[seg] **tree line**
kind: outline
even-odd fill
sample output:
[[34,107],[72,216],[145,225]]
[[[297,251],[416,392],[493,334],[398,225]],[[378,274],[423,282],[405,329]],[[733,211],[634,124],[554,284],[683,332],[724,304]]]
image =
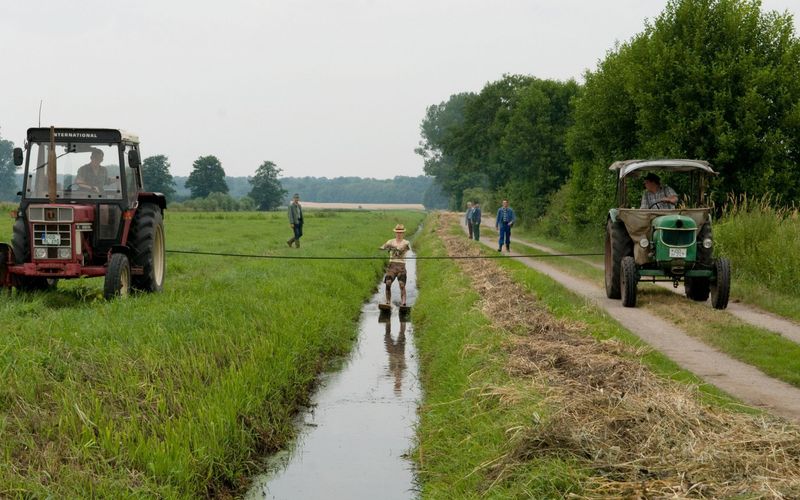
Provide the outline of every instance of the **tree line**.
[[762,11],[759,0],[670,0],[662,13],[630,40],[611,49],[595,70],[585,72],[585,82],[544,80],[532,76],[508,75],[487,84],[479,93],[463,92],[428,108],[421,125],[421,142],[416,151],[424,158],[426,173],[435,177],[449,198],[451,207],[462,209],[467,197],[510,198],[523,219],[546,221],[555,233],[603,225],[605,215],[614,202],[615,178],[607,169],[614,160],[645,158],[695,158],[708,160],[720,174],[714,181],[710,195],[719,204],[731,193],[767,194],[787,205],[800,200],[800,52],[800,46],[790,14]]
[[[444,208],[448,202],[431,176],[408,177],[400,176],[387,180],[355,177],[339,177],[330,179],[322,177],[280,178],[281,169],[273,162],[265,160],[252,177],[227,177],[219,159],[213,155],[202,156],[194,161],[189,177],[172,176],[169,158],[165,155],[155,155],[143,159],[142,172],[145,188],[150,191],[162,192],[173,206],[196,210],[270,210],[287,203],[290,193],[300,192],[303,198],[321,202],[380,203],[421,203],[430,208]],[[16,193],[21,189],[22,179],[12,161],[13,142],[0,139],[0,200],[13,201],[17,199]]]

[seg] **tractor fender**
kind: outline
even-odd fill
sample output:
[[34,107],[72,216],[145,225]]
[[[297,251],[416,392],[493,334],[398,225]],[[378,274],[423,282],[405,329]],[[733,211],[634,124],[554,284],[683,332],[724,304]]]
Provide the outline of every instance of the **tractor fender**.
[[124,254],[129,257],[131,257],[133,253],[133,249],[125,245],[116,244],[111,247],[109,251],[108,257],[110,262],[111,255],[115,253],[120,253]]
[[138,195],[138,201],[139,205],[146,203],[151,203],[159,206],[162,211],[166,209],[167,205],[165,196],[161,193],[151,192],[139,192]]
[[616,222],[618,218],[618,209],[616,208],[611,208],[609,211],[608,219],[612,224]]

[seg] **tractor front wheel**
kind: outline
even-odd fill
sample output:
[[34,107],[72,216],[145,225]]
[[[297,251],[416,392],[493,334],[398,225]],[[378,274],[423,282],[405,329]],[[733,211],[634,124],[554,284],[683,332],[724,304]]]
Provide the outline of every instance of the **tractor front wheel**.
[[143,267],[143,274],[133,277],[132,285],[135,289],[150,292],[157,292],[162,290],[165,273],[165,238],[162,212],[158,205],[150,203],[145,203],[137,210],[133,222],[130,246],[134,249],[133,265]]
[[125,254],[119,253],[114,253],[111,258],[108,265],[104,286],[104,297],[108,300],[118,297],[126,297],[130,294],[131,278],[131,273],[129,259]]
[[719,258],[715,261],[716,277],[716,281],[711,284],[710,290],[712,307],[716,309],[725,309],[728,305],[730,289],[731,271],[730,261],[726,258]]
[[638,272],[634,258],[630,256],[625,256],[621,262],[621,283],[620,283],[622,303],[624,307],[636,307],[637,298]]
[[692,300],[700,302],[704,302],[708,299],[710,291],[710,282],[708,277],[686,277],[684,282],[685,292],[686,296]]

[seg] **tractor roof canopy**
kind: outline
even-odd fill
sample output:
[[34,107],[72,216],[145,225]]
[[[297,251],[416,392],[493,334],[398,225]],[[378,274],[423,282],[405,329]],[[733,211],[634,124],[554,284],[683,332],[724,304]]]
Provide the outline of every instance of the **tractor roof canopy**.
[[[138,136],[127,132],[115,129],[79,128],[55,128],[55,138],[56,142],[61,143],[67,142],[74,143],[127,143],[138,144],[139,140]],[[27,134],[28,142],[50,142],[50,128],[29,128]]]
[[660,160],[627,160],[614,162],[608,169],[619,172],[618,178],[622,179],[633,173],[655,171],[686,172],[700,171],[710,175],[719,175],[713,170],[708,162],[702,160],[682,159],[662,159]]

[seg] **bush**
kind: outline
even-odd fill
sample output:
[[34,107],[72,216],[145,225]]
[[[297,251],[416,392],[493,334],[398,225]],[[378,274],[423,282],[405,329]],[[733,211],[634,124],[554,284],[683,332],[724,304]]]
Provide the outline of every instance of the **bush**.
[[800,295],[800,286],[797,279],[800,274],[800,212],[796,206],[777,208],[772,205],[773,200],[767,196],[755,199],[743,195],[737,198],[731,198],[723,208],[723,217],[714,227],[714,236],[716,243],[716,252],[731,259],[735,278],[762,285],[772,290],[794,296]]

